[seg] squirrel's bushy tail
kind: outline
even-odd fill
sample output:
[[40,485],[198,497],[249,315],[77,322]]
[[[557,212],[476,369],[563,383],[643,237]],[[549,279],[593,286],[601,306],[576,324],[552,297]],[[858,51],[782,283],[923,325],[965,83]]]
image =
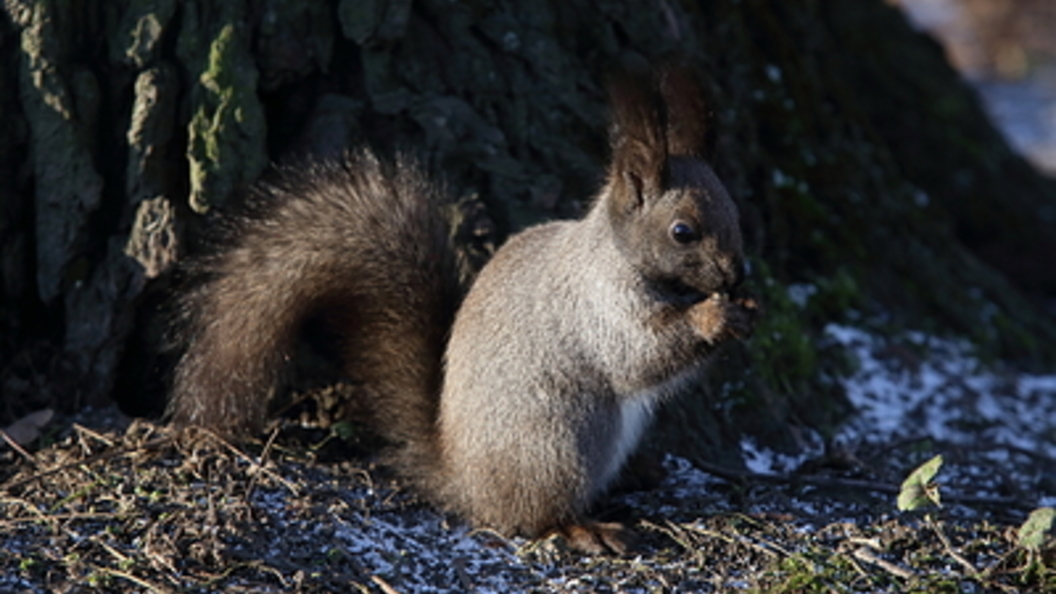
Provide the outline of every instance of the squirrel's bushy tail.
[[176,368],[169,411],[174,425],[201,425],[226,434],[242,434],[262,428],[271,395],[279,385],[303,324],[317,317],[336,327],[345,372],[363,387],[384,438],[405,444],[408,455],[435,444],[435,423],[445,340],[461,295],[455,256],[441,209],[447,200],[443,188],[428,179],[410,159],[402,156],[387,164],[365,149],[338,160],[282,170],[277,182],[256,188],[251,196],[258,209],[235,223],[227,247],[191,265],[202,281],[181,300],[180,336],[187,349]]

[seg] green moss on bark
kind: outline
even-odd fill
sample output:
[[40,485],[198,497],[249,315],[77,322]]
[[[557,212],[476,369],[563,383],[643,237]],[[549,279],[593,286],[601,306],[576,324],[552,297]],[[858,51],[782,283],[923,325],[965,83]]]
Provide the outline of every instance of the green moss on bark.
[[111,62],[124,63],[141,69],[158,57],[164,33],[176,11],[176,0],[132,0],[122,14],[117,23],[116,30],[110,33]]
[[246,39],[236,21],[223,24],[209,45],[208,59],[198,77],[198,84],[192,91],[193,114],[189,123],[187,155],[190,169],[190,204],[197,212],[206,212],[212,205],[224,203],[239,185],[251,182],[260,174],[266,163],[266,127],[263,110],[257,92],[257,73]]

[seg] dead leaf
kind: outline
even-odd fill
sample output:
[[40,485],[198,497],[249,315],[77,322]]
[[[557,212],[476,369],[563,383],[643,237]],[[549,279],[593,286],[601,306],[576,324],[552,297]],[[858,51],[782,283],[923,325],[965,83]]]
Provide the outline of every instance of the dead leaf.
[[40,437],[41,430],[50,422],[54,415],[53,409],[43,409],[27,415],[3,429],[7,436],[18,445],[27,445]]

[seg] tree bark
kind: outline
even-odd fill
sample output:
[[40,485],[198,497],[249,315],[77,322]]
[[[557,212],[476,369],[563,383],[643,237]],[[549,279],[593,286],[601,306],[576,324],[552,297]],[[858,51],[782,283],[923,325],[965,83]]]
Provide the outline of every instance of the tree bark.
[[[155,293],[164,295],[171,266],[194,243],[205,212],[226,206],[271,163],[303,155],[325,157],[357,143],[419,151],[459,192],[479,195],[501,232],[580,211],[598,185],[607,157],[603,75],[616,64],[643,63],[677,51],[704,73],[711,107],[716,168],[739,203],[752,257],[753,283],[767,307],[766,319],[748,346],[729,350],[704,398],[680,404],[674,436],[690,452],[734,461],[729,444],[743,428],[791,440],[790,423],[829,427],[846,410],[837,387],[824,379],[838,373],[839,360],[819,339],[827,322],[888,320],[892,325],[969,337],[993,356],[1051,362],[1056,333],[1049,309],[1056,292],[1056,187],[1010,150],[932,40],[911,30],[902,15],[879,0],[786,3],[775,0],[541,0],[534,1],[362,0],[6,0],[0,28],[0,289],[3,293],[0,375],[8,416],[57,401],[67,408],[106,401],[118,379],[119,361],[130,343],[137,352],[160,340],[140,330],[159,327]],[[138,386],[135,397],[155,401],[161,396]],[[811,296],[798,302],[789,296],[790,284]],[[157,379],[163,368],[138,370]]]

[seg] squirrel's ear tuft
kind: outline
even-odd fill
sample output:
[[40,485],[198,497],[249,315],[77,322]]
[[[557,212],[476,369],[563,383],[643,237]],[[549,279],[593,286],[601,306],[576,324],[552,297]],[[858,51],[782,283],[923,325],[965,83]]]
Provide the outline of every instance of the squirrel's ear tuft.
[[664,188],[667,165],[666,117],[664,101],[654,76],[622,73],[610,78],[609,91],[612,119],[611,130],[612,162],[610,172],[610,182],[615,193],[614,197],[622,208],[629,210],[639,207],[647,195],[657,195]]
[[706,111],[700,81],[692,70],[681,64],[671,64],[658,72],[658,84],[666,109],[666,129],[667,151],[671,156],[688,156],[703,157],[706,149],[708,129]]

